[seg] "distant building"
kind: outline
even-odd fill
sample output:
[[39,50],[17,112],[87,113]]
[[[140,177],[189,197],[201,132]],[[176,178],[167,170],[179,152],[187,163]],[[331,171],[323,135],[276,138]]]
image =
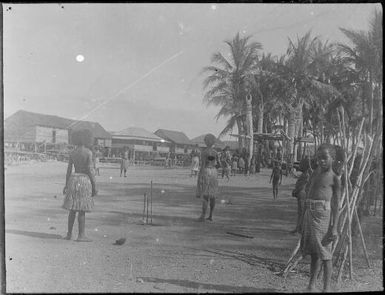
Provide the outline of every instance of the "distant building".
[[239,150],[239,145],[238,141],[222,141],[225,146],[228,146],[231,152],[235,152],[238,148]]
[[158,156],[165,156],[169,151],[170,142],[161,138],[154,134],[142,128],[135,127],[131,127],[125,129],[118,132],[112,132],[112,146],[111,153],[116,156],[118,156],[124,152],[124,150],[129,150],[129,155],[132,160],[142,160],[154,158]]
[[155,133],[156,135],[165,140],[169,142],[170,142],[170,151],[175,153],[176,154],[185,154],[190,153],[195,145],[190,141],[190,140],[183,132],[170,130],[162,129],[158,129]]
[[[201,148],[207,147],[206,146],[205,142],[204,144],[204,139],[207,134],[203,134],[199,136],[192,139],[191,138],[191,142],[195,145],[197,145]],[[223,142],[216,138],[216,142],[215,143],[214,148],[218,150],[222,150],[226,145]]]
[[71,144],[70,139],[70,135],[72,131],[84,128],[88,129],[92,132],[95,141],[94,144],[98,144],[107,147],[111,147],[111,136],[99,123],[84,121],[77,121],[56,116],[30,112],[21,110],[4,120],[4,144],[7,146],[16,146],[24,150],[37,151],[42,144],[59,145]]

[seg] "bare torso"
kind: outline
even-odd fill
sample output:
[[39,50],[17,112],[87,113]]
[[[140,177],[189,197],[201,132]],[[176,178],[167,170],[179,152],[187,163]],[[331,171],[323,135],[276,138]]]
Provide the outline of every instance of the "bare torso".
[[334,179],[336,176],[331,169],[327,171],[323,171],[319,168],[314,171],[314,172],[311,178],[310,183],[309,192],[307,196],[308,199],[321,200],[330,201],[333,195]]

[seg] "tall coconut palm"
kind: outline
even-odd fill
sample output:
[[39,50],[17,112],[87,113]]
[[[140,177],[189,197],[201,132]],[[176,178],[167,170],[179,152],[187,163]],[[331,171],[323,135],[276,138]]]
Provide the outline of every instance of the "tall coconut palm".
[[[217,120],[221,117],[230,117],[227,125],[221,134],[224,135],[236,125],[238,128],[238,133],[241,134],[245,132],[244,127],[245,98],[247,93],[245,87],[246,80],[250,73],[255,67],[257,58],[258,50],[262,49],[262,45],[258,42],[250,42],[251,36],[240,37],[239,32],[232,40],[224,41],[228,46],[230,51],[227,58],[220,52],[214,53],[211,59],[212,65],[204,68],[203,72],[209,75],[204,81],[203,86],[206,91],[204,98],[204,102],[210,105],[212,104],[222,106],[221,110],[217,116]],[[243,142],[239,136],[239,144],[243,147]]]
[[289,39],[289,45],[287,51],[287,58],[283,66],[281,66],[281,74],[291,84],[291,95],[286,96],[286,102],[289,108],[288,135],[291,139],[291,143],[289,147],[289,154],[293,154],[295,160],[296,156],[296,151],[293,145],[294,138],[297,136],[302,136],[303,128],[303,108],[305,103],[316,93],[327,93],[330,95],[339,95],[335,88],[324,82],[315,75],[314,70],[314,63],[315,59],[318,55],[316,49],[319,44],[319,40],[318,37],[312,37],[310,31],[303,36],[297,38],[296,43]]
[[[379,98],[382,94],[382,11],[375,10],[374,14],[370,22],[370,27],[369,31],[358,31],[341,28],[340,29],[352,44],[351,46],[340,43],[339,46],[341,52],[345,54],[345,58],[359,75],[362,87],[364,93],[363,97],[363,106],[367,105],[365,110],[369,116],[368,126],[367,130],[372,133],[373,119],[373,104],[375,89],[379,88]],[[377,106],[381,109],[381,103]]]

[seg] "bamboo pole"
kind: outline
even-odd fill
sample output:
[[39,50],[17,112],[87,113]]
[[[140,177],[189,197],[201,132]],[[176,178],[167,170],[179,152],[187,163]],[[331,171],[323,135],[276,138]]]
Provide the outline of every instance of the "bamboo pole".
[[344,266],[347,256],[348,250],[348,245],[346,245],[343,258],[338,271],[337,279],[337,283],[338,285],[340,281],[342,276],[342,273]]
[[359,232],[361,238],[361,242],[363,247],[365,258],[369,268],[371,268],[371,264],[369,258],[366,246],[365,241],[362,230],[358,214],[356,208],[354,208],[354,215],[356,219]]
[[[352,245],[351,224],[351,218],[350,209],[351,211],[350,204],[351,204],[350,200],[348,184],[348,180],[347,176],[348,176],[347,162],[345,160],[344,165],[345,184],[346,198],[347,205],[348,225],[348,240],[349,262],[349,278],[352,279],[353,270],[352,259]],[[338,116],[343,135],[342,140],[344,149],[345,157],[346,155],[347,148],[346,143],[345,124],[344,113],[344,109],[343,107],[339,107],[339,116]]]
[[349,179],[352,172],[354,166],[355,158],[357,153],[358,145],[358,141],[361,136],[362,131],[365,120],[365,118],[364,117],[361,121],[361,122],[357,138],[358,139],[354,147],[352,159],[351,166],[349,170]]

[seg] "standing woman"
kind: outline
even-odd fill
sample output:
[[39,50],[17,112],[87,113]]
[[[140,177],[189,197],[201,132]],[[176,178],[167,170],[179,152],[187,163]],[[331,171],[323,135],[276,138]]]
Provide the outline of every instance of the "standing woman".
[[[77,242],[88,242],[92,241],[85,236],[85,212],[90,212],[93,208],[94,204],[93,197],[97,195],[96,184],[94,174],[92,171],[93,166],[92,153],[89,148],[92,144],[93,139],[92,134],[88,129],[72,131],[72,144],[76,145],[75,150],[70,154],[66,177],[66,184],[62,194],[65,194],[63,208],[69,210],[68,223],[68,230],[65,239],[70,240],[72,237],[72,231],[76,215],[78,212],[78,219],[79,229]],[[75,166],[75,173],[72,173],[72,167]]]
[[197,198],[202,198],[202,213],[198,221],[204,221],[205,219],[207,208],[210,203],[210,211],[209,215],[208,220],[212,221],[212,216],[215,205],[215,199],[218,189],[218,185],[216,163],[217,154],[213,147],[216,139],[214,135],[210,134],[207,134],[204,139],[204,141],[207,147],[202,151],[201,158],[201,165],[200,170],[198,175],[197,190],[196,194]]

